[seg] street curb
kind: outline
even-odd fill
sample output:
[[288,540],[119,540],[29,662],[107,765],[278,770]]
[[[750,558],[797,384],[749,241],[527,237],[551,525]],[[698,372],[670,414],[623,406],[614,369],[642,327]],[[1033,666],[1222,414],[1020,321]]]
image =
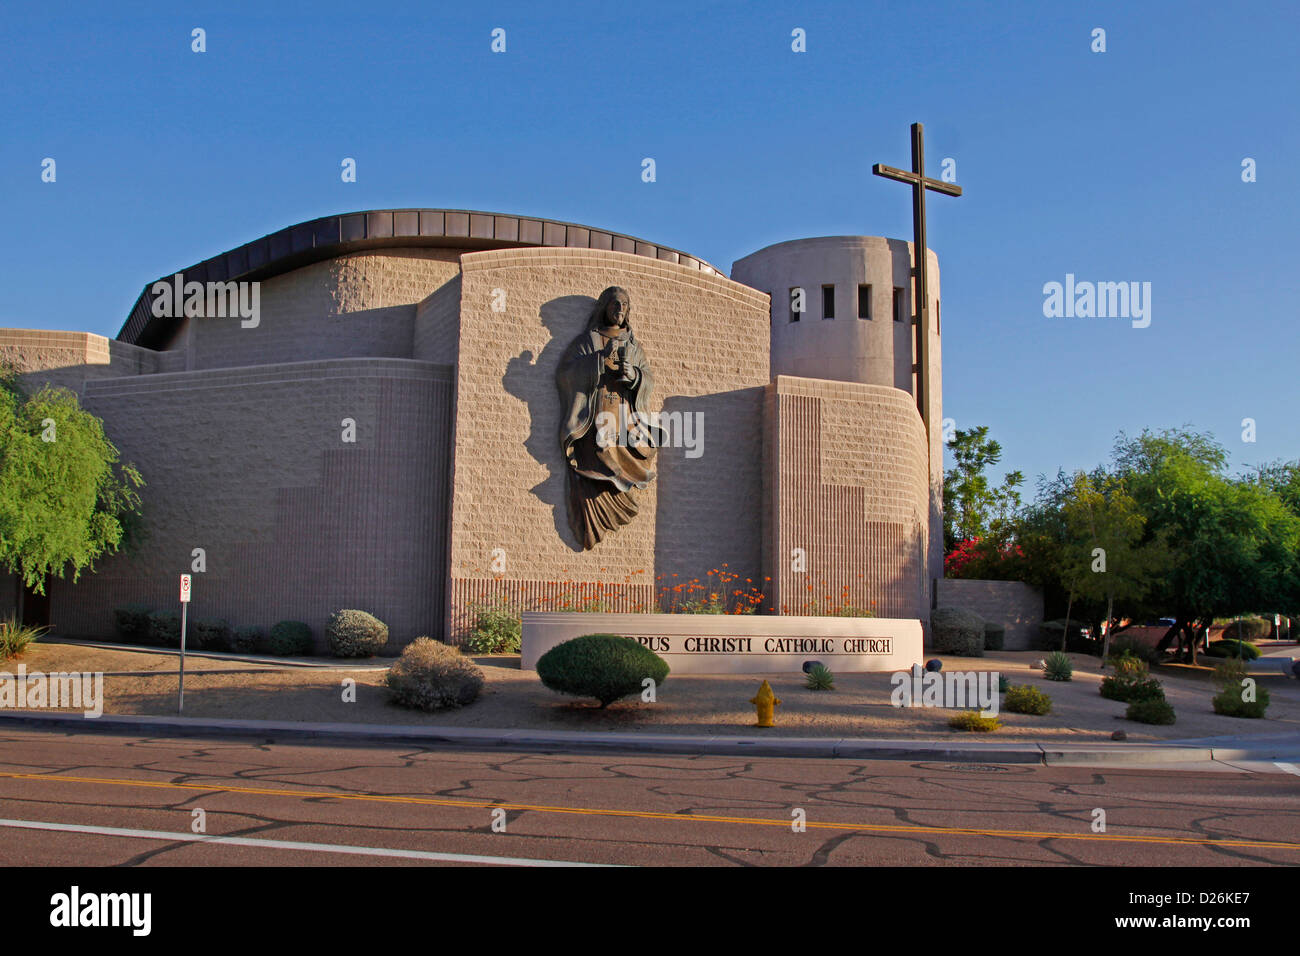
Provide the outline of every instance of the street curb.
[[1060,766],[1208,762],[1216,760],[1271,760],[1281,757],[1295,759],[1300,750],[1300,739],[1287,738],[1256,747],[1226,746],[1207,746],[1207,740],[1102,746],[999,742],[960,743],[934,740],[902,740],[855,738],[775,738],[601,733],[391,725],[366,725],[124,715],[105,715],[95,719],[67,713],[16,711],[0,714],[0,731],[7,724],[97,732],[148,732],[177,736],[256,736],[359,743],[391,741],[460,747],[481,747],[566,752],[622,752],[717,756],[799,757],[848,759],[973,762]]

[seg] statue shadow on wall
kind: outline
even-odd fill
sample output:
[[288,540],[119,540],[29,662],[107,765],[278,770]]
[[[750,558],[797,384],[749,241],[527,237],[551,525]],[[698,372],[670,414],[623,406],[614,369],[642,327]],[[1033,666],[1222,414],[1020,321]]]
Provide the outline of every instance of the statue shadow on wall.
[[660,451],[657,495],[654,573],[667,579],[676,572],[683,581],[695,577],[706,582],[708,570],[728,565],[730,571],[760,579],[762,527],[763,388],[751,387],[696,396],[663,396],[661,413],[672,421],[670,433],[682,435],[675,422],[695,415],[696,426],[683,434],[697,445],[692,449],[675,442]]
[[521,401],[527,407],[530,419],[529,433],[523,445],[532,458],[547,469],[548,476],[528,490],[539,500],[550,507],[557,535],[572,551],[582,553],[582,548],[570,529],[567,508],[567,465],[560,451],[560,402],[556,379],[556,371],[568,345],[586,326],[586,322],[597,301],[594,296],[572,295],[550,300],[540,308],[540,319],[550,335],[550,340],[536,357],[531,350],[525,350],[508,362],[502,385],[508,393]]

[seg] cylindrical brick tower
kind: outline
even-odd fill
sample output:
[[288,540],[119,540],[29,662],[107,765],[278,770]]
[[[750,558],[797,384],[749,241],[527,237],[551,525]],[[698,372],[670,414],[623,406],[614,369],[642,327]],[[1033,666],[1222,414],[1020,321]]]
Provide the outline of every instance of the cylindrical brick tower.
[[[893,387],[917,398],[917,325],[912,299],[912,242],[868,236],[837,236],[786,241],[762,249],[734,263],[731,278],[771,295],[771,375],[783,375]],[[929,508],[926,594],[932,594],[932,581],[943,576],[942,489],[943,470],[940,282],[937,258],[931,249],[928,263],[932,321],[924,386],[929,394]]]

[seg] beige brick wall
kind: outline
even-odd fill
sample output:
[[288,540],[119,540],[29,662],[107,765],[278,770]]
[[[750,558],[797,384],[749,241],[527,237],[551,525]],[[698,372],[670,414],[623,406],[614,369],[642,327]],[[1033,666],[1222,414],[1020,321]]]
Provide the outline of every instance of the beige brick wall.
[[937,606],[968,609],[990,621],[1003,625],[1006,629],[1004,650],[1026,650],[1034,648],[1044,611],[1042,594],[1024,582],[1011,581],[945,578],[939,581],[936,596]]
[[459,315],[462,283],[459,273],[417,305],[413,338],[412,358],[453,366],[457,363],[460,322]]
[[412,356],[417,305],[459,273],[459,251],[453,249],[382,249],[325,260],[265,280],[260,284],[260,322],[255,328],[243,328],[239,317],[178,320],[177,330],[164,350],[189,350],[186,368],[205,369],[355,356],[408,358]]
[[[144,376],[87,383],[84,405],[100,418],[125,459],[137,462],[148,484],[143,491],[148,538],[136,553],[108,558],[76,585],[56,581],[51,590],[51,616],[58,633],[99,637],[111,634],[113,606],[133,602],[172,609],[177,575],[190,569],[192,548],[205,548],[207,571],[195,576],[193,614],[266,627],[283,618],[303,619],[319,633],[329,613],[344,606],[370,610],[390,625],[392,651],[419,634],[441,635],[445,611],[438,582],[445,580],[445,504],[447,496],[451,369],[411,360],[359,358]],[[356,443],[342,442],[342,419],[356,420]]]
[[[774,602],[783,613],[819,613],[843,603],[872,610],[877,616],[929,619],[924,575],[929,483],[924,429],[912,398],[903,391],[886,386],[798,378],[781,375],[767,388],[767,468],[764,509],[770,516],[765,525],[765,576],[771,576]],[[806,570],[797,571],[793,552],[801,548]]]
[[[706,578],[707,572],[726,563],[745,577],[758,578],[761,537],[755,507],[761,495],[761,389],[768,381],[768,297],[727,279],[671,263],[610,251],[539,248],[471,253],[463,257],[451,539],[452,605],[495,588],[538,599],[563,593],[566,581],[601,582],[625,592],[620,605],[629,608],[654,597],[657,575]],[[588,552],[578,551],[569,531],[565,501],[565,467],[558,444],[560,406],[554,373],[563,352],[584,326],[596,296],[609,285],[623,285],[631,295],[631,324],[656,376],[652,409],[704,413],[703,456],[689,460],[680,447],[659,451],[659,475],[651,489],[640,494],[641,512],[634,521]],[[495,584],[489,570],[493,548],[506,548],[507,571]],[[507,293],[506,312],[491,311],[493,289]]]
[[157,353],[152,351],[91,333],[16,329],[0,329],[0,363],[12,367],[18,371],[26,384],[34,386],[47,382],[81,392],[85,380],[152,373],[156,369]]

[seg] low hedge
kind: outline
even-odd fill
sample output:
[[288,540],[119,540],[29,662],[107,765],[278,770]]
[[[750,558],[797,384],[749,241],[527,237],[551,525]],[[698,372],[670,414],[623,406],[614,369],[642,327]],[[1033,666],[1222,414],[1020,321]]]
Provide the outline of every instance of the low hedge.
[[1217,658],[1238,658],[1248,661],[1257,660],[1261,655],[1259,648],[1254,644],[1243,641],[1226,639],[1210,643],[1207,648],[1205,653],[1209,656]]
[[146,644],[151,642],[150,631],[150,620],[151,608],[142,604],[128,604],[113,609],[114,628],[117,639],[123,643],[134,644]]
[[1005,626],[991,622],[986,622],[984,629],[984,650],[1000,651],[1004,648],[1005,636]]
[[332,614],[326,626],[326,631],[331,651],[337,657],[369,657],[378,654],[388,642],[388,626],[367,612],[355,609],[343,609]]
[[308,625],[301,621],[285,620],[276,623],[268,632],[263,649],[266,653],[279,656],[294,656],[311,654],[314,648],[312,633]]
[[219,619],[207,619],[195,618],[187,622],[187,630],[186,641],[187,645],[199,650],[220,651],[229,651],[231,647],[232,631],[227,621]]
[[1175,709],[1162,697],[1134,700],[1128,706],[1125,715],[1127,719],[1148,724],[1159,725],[1173,725],[1176,721]]
[[241,626],[233,630],[231,634],[231,650],[237,653],[255,653],[263,649],[267,637],[261,628],[254,626]]
[[180,648],[180,615],[174,611],[154,611],[149,616],[149,642],[156,645],[176,648]]
[[963,656],[983,657],[985,646],[985,622],[977,613],[961,608],[938,608],[931,612],[932,645],[935,652]]

